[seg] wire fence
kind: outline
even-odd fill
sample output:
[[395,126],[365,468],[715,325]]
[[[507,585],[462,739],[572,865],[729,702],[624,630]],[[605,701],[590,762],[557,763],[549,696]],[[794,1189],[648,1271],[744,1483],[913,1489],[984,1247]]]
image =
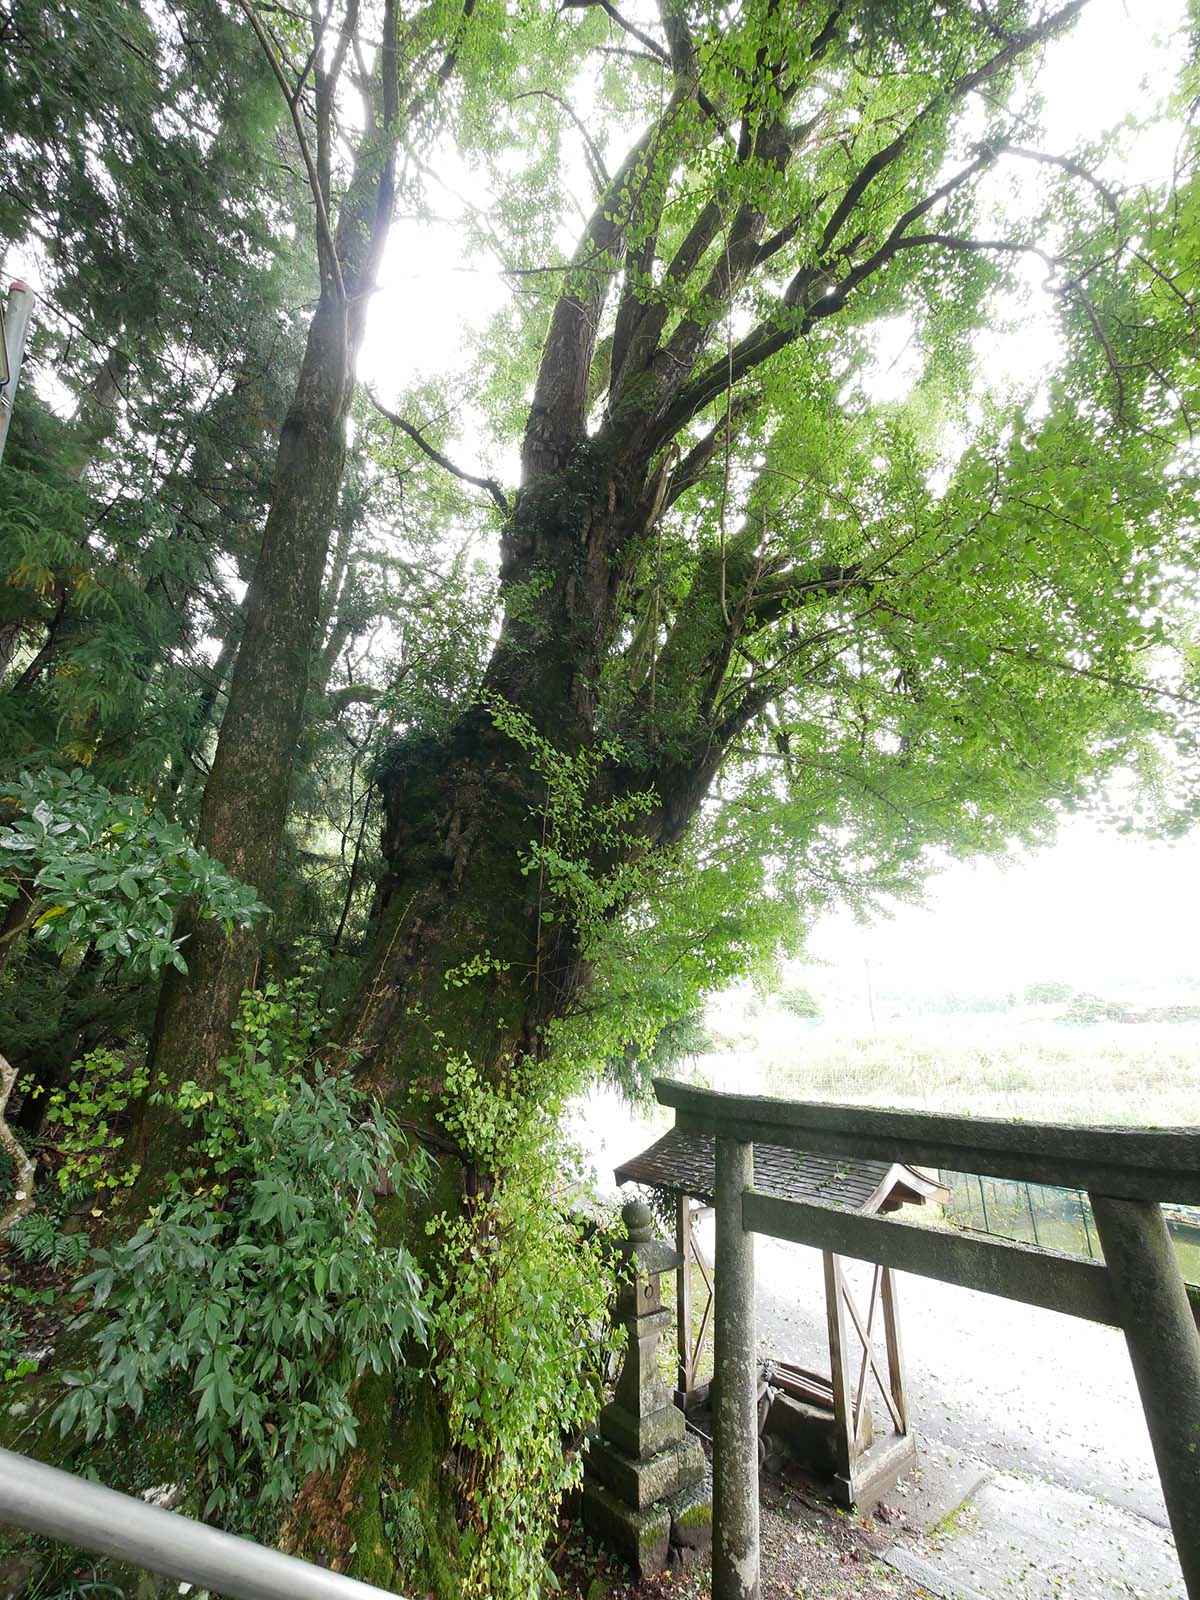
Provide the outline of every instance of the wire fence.
[[[1083,1191],[963,1173],[942,1172],[942,1181],[950,1188],[950,1198],[943,1207],[947,1220],[962,1228],[1018,1242],[1101,1260],[1102,1254],[1088,1197]],[[1167,1209],[1167,1221],[1187,1279],[1200,1283],[1200,1209],[1180,1207]]]
[[1082,1191],[1053,1188],[1043,1185],[958,1173],[943,1173],[943,1180],[950,1188],[950,1198],[944,1207],[947,1218],[962,1227],[1011,1240],[1098,1258],[1100,1250],[1087,1196]]

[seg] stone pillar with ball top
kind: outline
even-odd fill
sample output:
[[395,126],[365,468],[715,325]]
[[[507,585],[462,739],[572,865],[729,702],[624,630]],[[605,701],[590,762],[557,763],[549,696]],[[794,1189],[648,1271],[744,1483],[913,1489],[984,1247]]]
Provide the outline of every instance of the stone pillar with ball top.
[[675,1405],[658,1369],[659,1340],[672,1324],[672,1313],[662,1304],[661,1275],[679,1266],[681,1258],[669,1244],[654,1237],[651,1213],[642,1200],[628,1202],[622,1212],[628,1238],[620,1247],[630,1266],[617,1301],[616,1316],[627,1328],[628,1342],[613,1401],[599,1414],[600,1438],[591,1441],[586,1458],[582,1510],[587,1533],[627,1559],[641,1577],[665,1569],[672,1557],[688,1564],[711,1544],[711,1496],[707,1486],[704,1456],[699,1441],[686,1433],[684,1415]]

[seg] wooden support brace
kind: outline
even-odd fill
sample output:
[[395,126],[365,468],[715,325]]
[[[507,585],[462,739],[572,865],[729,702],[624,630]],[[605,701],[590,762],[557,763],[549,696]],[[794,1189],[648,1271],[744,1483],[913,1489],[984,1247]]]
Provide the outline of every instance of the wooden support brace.
[[696,1372],[691,1347],[692,1305],[691,1284],[692,1236],[690,1196],[680,1195],[677,1199],[676,1232],[676,1249],[681,1259],[676,1275],[676,1305],[677,1317],[678,1389],[687,1410],[687,1402],[695,1383]]
[[894,1273],[889,1267],[883,1267],[882,1291],[885,1339],[891,1394],[895,1405],[898,1431],[903,1434],[909,1433],[909,1424],[903,1356]]
[[881,1367],[872,1337],[881,1270],[877,1266],[873,1282],[868,1317],[865,1328],[860,1313],[849,1292],[845,1289],[847,1306],[863,1345],[863,1363],[860,1373],[856,1406],[856,1413],[862,1408],[866,1383],[866,1376],[868,1364],[874,1375],[897,1432],[902,1434],[905,1430],[888,1381]]
[[706,1259],[699,1241],[693,1228],[692,1239],[693,1257],[705,1287],[706,1296],[695,1337],[693,1349],[693,1361],[698,1372],[701,1353],[712,1322],[715,1299],[715,1282],[712,1268]]
[[851,1399],[848,1367],[843,1270],[839,1259],[830,1252],[824,1252],[823,1259],[832,1392],[835,1423],[834,1446],[838,1473],[849,1481],[855,1450],[855,1418]]

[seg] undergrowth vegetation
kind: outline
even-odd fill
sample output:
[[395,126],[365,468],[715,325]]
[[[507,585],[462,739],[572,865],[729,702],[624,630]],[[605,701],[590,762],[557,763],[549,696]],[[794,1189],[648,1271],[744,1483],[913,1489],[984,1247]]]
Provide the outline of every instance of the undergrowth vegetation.
[[174,1108],[190,1134],[190,1158],[142,1224],[127,1240],[92,1252],[93,1270],[80,1282],[101,1320],[93,1365],[71,1374],[56,1417],[64,1434],[112,1438],[164,1391],[187,1379],[192,1440],[205,1489],[204,1509],[238,1525],[262,1508],[285,1504],[309,1472],[331,1468],[357,1440],[353,1385],[367,1371],[397,1376],[425,1340],[429,1314],[422,1278],[405,1248],[380,1244],[373,1203],[383,1185],[420,1190],[424,1165],[381,1114],[361,1102],[332,1068],[314,1057],[321,1020],[304,977],[246,995],[236,1035],[237,1051],[222,1062],[220,1083],[209,1091],[185,1084]]
[[564,1493],[581,1480],[583,1435],[602,1405],[604,1373],[621,1334],[607,1319],[614,1271],[603,1233],[562,1211],[562,1197],[575,1189],[579,1176],[555,1131],[562,1087],[551,1065],[531,1066],[518,1093],[497,1094],[466,1061],[451,1063],[446,1079],[450,1131],[486,1170],[504,1172],[503,1182],[486,1186],[469,1210],[441,1215],[430,1227],[439,1247],[433,1285],[435,1342],[432,1372],[446,1400],[451,1438],[467,1464],[460,1490],[468,1508],[463,1596],[515,1600],[540,1592],[547,1573],[545,1553]]
[[[261,1538],[277,1526],[309,1474],[338,1470],[361,1440],[360,1379],[380,1376],[403,1401],[410,1385],[432,1376],[442,1394],[464,1526],[463,1594],[514,1600],[539,1591],[562,1496],[582,1475],[582,1439],[604,1399],[603,1380],[621,1336],[607,1321],[614,1272],[603,1229],[571,1208],[581,1174],[557,1132],[561,1098],[580,1067],[560,1057],[527,1066],[521,1087],[499,1094],[465,1058],[447,1060],[440,1126],[482,1171],[501,1174],[462,1208],[430,1218],[420,1258],[387,1237],[377,1202],[398,1194],[412,1215],[423,1209],[434,1176],[428,1158],[391,1117],[353,1090],[353,1058],[330,1046],[313,967],[244,996],[234,1045],[211,1089],[189,1081],[172,1095],[156,1084],[150,1097],[186,1130],[186,1154],[157,1203],[128,1235],[92,1248],[82,1217],[117,1225],[137,1169],[122,1160],[122,1128],[129,1101],[147,1087],[146,1069],[101,1050],[78,1062],[69,1089],[52,1095],[46,1125],[55,1165],[36,1208],[7,1234],[11,1251],[55,1279],[36,1291],[5,1283],[5,1311],[85,1305],[94,1320],[89,1351],[70,1373],[53,1421],[70,1449],[118,1453],[148,1425],[175,1439],[189,1460],[186,1508]],[[384,1484],[380,1495],[393,1554],[407,1574],[424,1570],[427,1530],[405,1491]],[[36,1370],[15,1321],[5,1320],[0,1361],[9,1380]]]

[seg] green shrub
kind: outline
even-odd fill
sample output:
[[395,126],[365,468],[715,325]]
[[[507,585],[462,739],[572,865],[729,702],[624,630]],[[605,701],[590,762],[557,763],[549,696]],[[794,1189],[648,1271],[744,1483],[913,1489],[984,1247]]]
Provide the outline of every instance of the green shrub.
[[190,1428],[206,1491],[206,1512],[245,1519],[288,1501],[309,1471],[331,1468],[357,1442],[352,1390],[364,1372],[399,1374],[411,1344],[425,1342],[428,1312],[423,1284],[407,1251],[379,1244],[373,1210],[375,1190],[387,1177],[398,1186],[420,1185],[423,1166],[401,1151],[393,1128],[312,1055],[318,1020],[303,979],[245,997],[236,1054],[222,1063],[220,1084],[210,1092],[185,1084],[175,1107],[190,1132],[194,1165],[179,1174],[142,1226],[124,1244],[93,1252],[94,1269],[80,1284],[104,1318],[91,1371],[73,1373],[56,1417],[63,1432],[114,1438],[120,1424],[185,1376],[190,1380]]
[[97,1049],[84,1056],[76,1065],[67,1087],[53,1090],[48,1101],[48,1123],[58,1129],[57,1147],[62,1158],[56,1179],[63,1194],[129,1187],[137,1177],[138,1166],[121,1167],[113,1160],[124,1144],[124,1137],[116,1132],[116,1124],[131,1102],[147,1088],[149,1080],[144,1066],[131,1069],[120,1056],[109,1050]]
[[244,927],[267,910],[251,889],[234,879],[217,860],[189,842],[179,825],[169,822],[135,797],[114,795],[83,770],[44,769],[0,786],[6,824],[0,828],[0,904],[31,896],[26,921],[34,939],[59,954],[80,940],[135,972],[157,973],[167,962],[186,972],[180,939],[172,937],[175,910],[182,898],[192,897],[201,915]]
[[65,1233],[56,1219],[44,1211],[31,1211],[16,1219],[8,1229],[7,1238],[25,1262],[43,1263],[54,1268],[64,1267],[79,1268],[88,1254],[90,1240],[85,1232]]

